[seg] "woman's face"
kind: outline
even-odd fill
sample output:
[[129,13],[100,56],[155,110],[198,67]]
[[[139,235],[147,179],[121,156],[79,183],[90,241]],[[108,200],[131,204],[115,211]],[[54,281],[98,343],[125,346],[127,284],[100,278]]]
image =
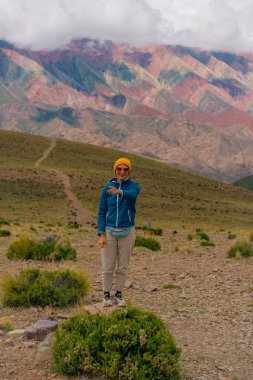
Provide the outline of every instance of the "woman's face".
[[121,164],[118,167],[117,165],[115,172],[116,172],[116,176],[118,181],[122,181],[126,179],[129,175],[129,169],[127,165]]

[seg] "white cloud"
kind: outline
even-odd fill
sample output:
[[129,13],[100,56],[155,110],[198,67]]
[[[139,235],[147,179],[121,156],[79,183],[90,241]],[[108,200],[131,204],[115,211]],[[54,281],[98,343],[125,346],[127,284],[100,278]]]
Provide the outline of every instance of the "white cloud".
[[217,49],[231,51],[238,51],[253,50],[253,25],[252,21],[253,9],[253,0],[116,0],[0,0],[0,38],[13,42],[19,45],[36,49],[50,49],[58,47],[72,38],[82,38],[86,37],[102,39],[110,39],[117,42],[126,42],[137,45],[152,43],[180,44],[190,46],[197,46],[207,49]]

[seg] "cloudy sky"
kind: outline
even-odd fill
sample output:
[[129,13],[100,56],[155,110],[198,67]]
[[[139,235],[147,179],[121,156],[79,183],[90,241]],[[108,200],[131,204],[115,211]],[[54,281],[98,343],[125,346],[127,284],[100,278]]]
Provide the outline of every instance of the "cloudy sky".
[[52,49],[58,47],[73,38],[81,38],[85,37],[103,39],[110,39],[117,42],[124,42],[139,46],[151,43],[162,44],[179,44],[189,46],[197,46],[206,49],[215,49],[235,52],[242,51],[253,51],[253,0],[0,0],[0,39],[4,39],[24,47],[30,47],[34,49]]

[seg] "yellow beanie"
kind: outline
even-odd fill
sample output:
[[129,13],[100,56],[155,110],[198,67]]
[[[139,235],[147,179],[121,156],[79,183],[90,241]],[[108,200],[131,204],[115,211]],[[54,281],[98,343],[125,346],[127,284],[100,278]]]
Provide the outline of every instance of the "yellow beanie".
[[126,158],[120,158],[115,162],[114,167],[114,173],[115,171],[117,166],[121,165],[122,164],[123,164],[129,167],[130,172],[131,170],[131,161]]

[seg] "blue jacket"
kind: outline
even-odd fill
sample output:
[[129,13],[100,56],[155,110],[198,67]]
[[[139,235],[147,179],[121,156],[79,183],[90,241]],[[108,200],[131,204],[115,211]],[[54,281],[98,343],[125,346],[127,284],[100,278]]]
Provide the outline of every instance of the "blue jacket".
[[[136,208],[135,210],[136,199],[140,190],[140,185],[128,178],[120,183],[118,182],[116,178],[112,178],[108,182],[103,189],[101,194],[99,207],[98,214],[98,233],[104,233],[107,226],[120,228],[134,226],[135,222],[135,218]],[[106,192],[111,185],[122,191],[122,196],[116,195],[111,195]]]

